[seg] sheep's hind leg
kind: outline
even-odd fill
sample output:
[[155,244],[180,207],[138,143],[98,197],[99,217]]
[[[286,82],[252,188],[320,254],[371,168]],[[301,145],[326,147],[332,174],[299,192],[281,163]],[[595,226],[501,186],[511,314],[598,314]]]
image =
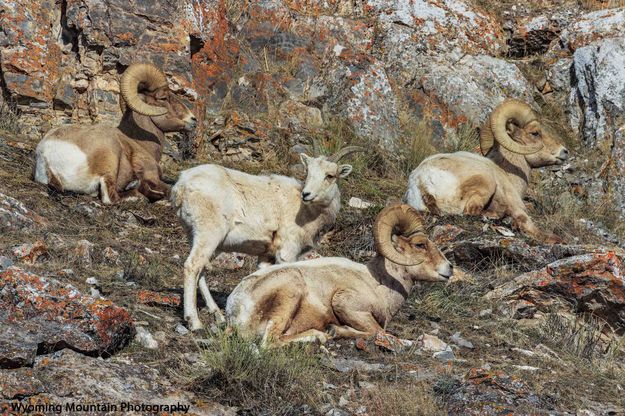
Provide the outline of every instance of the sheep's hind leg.
[[108,205],[117,203],[121,199],[116,189],[116,184],[113,178],[109,175],[105,175],[99,178],[100,196],[101,200],[103,204]]
[[282,346],[287,344],[296,342],[303,343],[310,343],[317,342],[323,344],[333,337],[327,333],[320,331],[316,329],[310,329],[303,332],[297,334],[291,335],[287,335],[279,337],[277,341],[272,344],[275,346]]
[[[208,266],[210,266],[210,260],[214,252],[217,248],[221,240],[205,234],[195,236],[193,240],[193,246],[184,266],[184,317],[192,331],[198,330],[203,327],[199,318],[197,306],[197,294],[198,282],[201,272]],[[213,305],[218,309],[204,281],[204,285],[200,285],[200,290],[207,301],[207,305]]]
[[477,216],[482,214],[489,205],[495,193],[496,185],[492,184],[485,180],[478,174],[467,179],[461,186],[461,193],[465,202],[463,211],[465,215]]
[[199,281],[199,287],[201,294],[205,301],[207,307],[209,311],[214,317],[216,323],[221,324],[225,323],[225,318],[223,314],[218,306],[214,300],[211,294],[205,279],[205,274],[212,268],[209,263],[204,269],[204,273],[201,274]]

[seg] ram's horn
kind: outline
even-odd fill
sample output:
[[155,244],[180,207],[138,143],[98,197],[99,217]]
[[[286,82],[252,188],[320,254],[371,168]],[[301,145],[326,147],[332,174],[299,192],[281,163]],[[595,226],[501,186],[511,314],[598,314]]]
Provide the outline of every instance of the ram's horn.
[[387,259],[392,262],[397,264],[407,266],[414,265],[424,262],[422,256],[411,253],[401,253],[396,250],[392,242],[392,237],[395,232],[404,237],[408,237],[415,233],[423,230],[423,220],[420,214],[413,208],[405,204],[387,207],[381,211],[377,218],[373,228],[374,241],[378,252]]
[[139,85],[142,84],[149,92],[163,87],[167,87],[167,80],[164,74],[157,68],[150,64],[131,64],[123,74],[120,81],[120,88],[121,94],[128,107],[137,113],[149,116],[157,116],[167,114],[167,109],[157,106],[150,105],[145,102],[139,97],[138,92]]
[[490,124],[494,138],[499,144],[508,150],[515,153],[524,155],[536,153],[542,149],[544,145],[542,141],[536,144],[526,145],[514,141],[509,135],[506,129],[506,125],[508,120],[512,119],[522,128],[532,121],[536,121],[536,117],[530,106],[521,101],[513,99],[507,99],[494,110],[490,117]]

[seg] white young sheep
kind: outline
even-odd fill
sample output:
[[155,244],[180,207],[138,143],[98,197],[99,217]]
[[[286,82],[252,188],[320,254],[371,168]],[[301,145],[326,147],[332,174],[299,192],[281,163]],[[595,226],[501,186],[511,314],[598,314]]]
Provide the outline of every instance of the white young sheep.
[[202,327],[197,310],[197,285],[210,311],[219,323],[224,321],[223,315],[211,296],[202,271],[210,268],[210,261],[215,252],[241,252],[259,257],[259,263],[281,263],[295,261],[301,253],[314,246],[322,230],[333,225],[340,208],[339,179],[347,177],[352,171],[352,165],[338,163],[340,159],[351,153],[363,149],[351,146],[343,149],[331,157],[310,157],[301,153],[300,158],[307,170],[307,176],[304,184],[293,178],[279,175],[257,176],[215,165],[202,165],[182,172],[178,181],[172,189],[171,201],[192,239],[192,249],[184,265],[184,316],[193,331]]

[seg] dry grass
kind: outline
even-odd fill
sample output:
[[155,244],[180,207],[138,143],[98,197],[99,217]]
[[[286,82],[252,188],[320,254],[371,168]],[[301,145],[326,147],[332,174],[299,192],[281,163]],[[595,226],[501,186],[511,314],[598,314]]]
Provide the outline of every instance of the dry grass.
[[378,388],[365,390],[361,393],[358,403],[367,408],[367,414],[371,416],[426,416],[445,415],[444,407],[437,401],[432,391],[432,387],[424,383],[416,384],[409,384],[396,382],[378,386]]
[[200,352],[205,366],[191,368],[193,380],[192,388],[207,398],[239,407],[247,414],[262,415],[300,415],[305,407],[316,408],[321,402],[321,385],[324,379],[319,358],[310,346],[296,345],[273,349],[259,348],[256,344],[244,340],[235,333],[230,334],[220,330]]
[[19,134],[20,132],[19,111],[15,102],[11,101],[7,102],[3,100],[0,103],[0,131],[7,132],[13,134]]

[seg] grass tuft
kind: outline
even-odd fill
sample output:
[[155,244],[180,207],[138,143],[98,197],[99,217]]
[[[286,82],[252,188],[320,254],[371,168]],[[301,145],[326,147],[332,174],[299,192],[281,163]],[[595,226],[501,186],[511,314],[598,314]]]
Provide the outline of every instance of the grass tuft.
[[199,374],[194,374],[193,389],[214,400],[242,408],[246,413],[258,415],[290,415],[301,414],[305,408],[316,408],[321,400],[321,385],[323,378],[321,363],[311,346],[296,344],[280,348],[260,348],[255,344],[241,338],[238,334],[219,331],[211,340],[210,344],[202,348],[201,356],[205,366],[199,367]]

